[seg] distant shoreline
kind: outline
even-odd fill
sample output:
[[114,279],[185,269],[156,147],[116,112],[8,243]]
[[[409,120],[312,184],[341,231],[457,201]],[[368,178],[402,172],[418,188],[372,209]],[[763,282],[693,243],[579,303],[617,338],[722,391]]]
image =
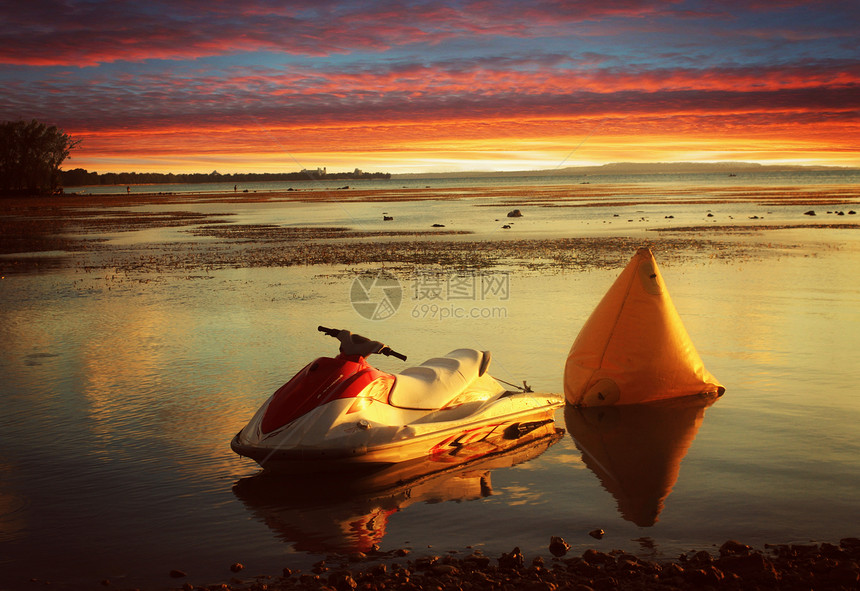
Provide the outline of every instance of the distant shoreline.
[[702,163],[690,162],[669,162],[665,163],[614,163],[592,166],[571,166],[562,168],[513,171],[495,171],[487,172],[477,171],[425,173],[408,173],[392,174],[391,179],[454,178],[520,177],[541,176],[571,176],[584,175],[588,176],[613,175],[684,174],[731,174],[757,172],[841,172],[856,171],[860,172],[860,168],[816,165],[765,165],[748,162]]
[[61,172],[64,186],[69,187],[104,185],[173,184],[206,183],[254,183],[274,181],[293,182],[349,180],[408,180],[461,178],[465,179],[591,176],[626,175],[697,174],[733,174],[779,172],[860,172],[860,165],[853,167],[814,165],[766,165],[750,162],[724,162],[718,163],[672,162],[650,163],[621,162],[589,166],[570,166],[561,168],[506,171],[454,171],[407,173],[373,172],[359,171],[326,173],[322,168],[314,171],[250,173],[175,173],[141,172],[101,173],[78,168]]

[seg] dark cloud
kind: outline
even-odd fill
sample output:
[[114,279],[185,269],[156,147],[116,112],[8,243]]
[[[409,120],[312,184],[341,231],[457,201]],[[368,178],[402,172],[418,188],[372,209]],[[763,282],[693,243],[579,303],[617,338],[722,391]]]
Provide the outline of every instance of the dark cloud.
[[[324,0],[316,2],[234,2],[187,0],[153,0],[141,3],[135,0],[37,0],[22,2],[3,2],[6,21],[0,35],[0,64],[89,66],[108,62],[159,59],[181,60],[264,50],[302,56],[327,56],[364,51],[377,52],[414,44],[437,45],[456,39],[471,39],[488,36],[531,39],[543,37],[620,34],[625,31],[661,31],[672,34],[690,27],[684,21],[718,17],[696,9],[696,3],[676,1],[659,2],[631,0],[610,3],[602,0],[514,2],[464,1],[460,2],[351,2]],[[789,9],[804,5],[798,2],[739,3],[737,10],[721,12],[720,18],[737,22],[742,14],[777,11],[786,34],[800,34],[809,29],[811,21],[797,21]],[[836,2],[818,10],[828,16],[829,11],[852,12],[851,4]],[[826,18],[831,34],[834,20]],[[599,23],[599,29],[583,28]]]

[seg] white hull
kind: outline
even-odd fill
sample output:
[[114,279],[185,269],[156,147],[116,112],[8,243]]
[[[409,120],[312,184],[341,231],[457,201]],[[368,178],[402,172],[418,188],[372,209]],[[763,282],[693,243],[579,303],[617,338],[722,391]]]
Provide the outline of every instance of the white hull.
[[233,439],[231,445],[238,454],[250,457],[269,471],[290,470],[303,467],[325,468],[329,465],[386,465],[435,456],[444,459],[446,455],[453,459],[459,453],[471,453],[483,443],[494,448],[514,445],[531,431],[552,420],[555,410],[564,405],[564,397],[558,394],[506,393],[484,402],[473,402],[450,408],[429,412],[398,408],[382,403],[373,404],[359,412],[348,413],[351,400],[336,400],[320,407],[277,430],[267,434],[261,433],[260,424],[267,405],[262,407],[247,426]]

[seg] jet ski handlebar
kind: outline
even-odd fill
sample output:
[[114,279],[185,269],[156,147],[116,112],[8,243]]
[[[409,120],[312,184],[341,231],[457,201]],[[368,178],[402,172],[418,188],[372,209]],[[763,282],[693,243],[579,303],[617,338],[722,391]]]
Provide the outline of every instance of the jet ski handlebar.
[[344,330],[329,328],[322,326],[318,326],[318,330],[331,337],[341,340],[340,352],[346,355],[359,355],[363,357],[376,353],[397,358],[404,361],[407,361],[407,356],[393,350],[389,347],[378,341],[374,341],[360,335]]

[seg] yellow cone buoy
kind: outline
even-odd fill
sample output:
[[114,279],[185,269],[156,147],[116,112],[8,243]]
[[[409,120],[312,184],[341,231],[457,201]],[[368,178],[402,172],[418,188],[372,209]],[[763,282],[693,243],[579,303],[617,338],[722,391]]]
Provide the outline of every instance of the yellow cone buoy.
[[574,342],[567,359],[564,378],[565,397],[570,404],[584,406],[642,403],[709,392],[721,393],[725,390],[705,368],[672,302],[650,249],[640,248],[593,311]]

